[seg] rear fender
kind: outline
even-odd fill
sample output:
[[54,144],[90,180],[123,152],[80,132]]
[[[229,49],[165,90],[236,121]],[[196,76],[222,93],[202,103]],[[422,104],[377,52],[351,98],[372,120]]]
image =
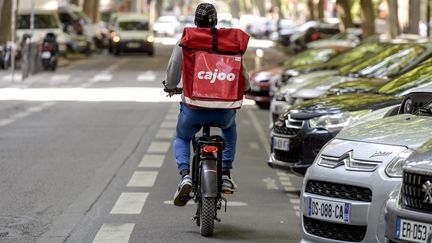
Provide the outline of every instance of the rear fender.
[[218,195],[218,177],[217,164],[217,160],[213,159],[202,160],[201,183],[201,192],[203,197],[217,197]]

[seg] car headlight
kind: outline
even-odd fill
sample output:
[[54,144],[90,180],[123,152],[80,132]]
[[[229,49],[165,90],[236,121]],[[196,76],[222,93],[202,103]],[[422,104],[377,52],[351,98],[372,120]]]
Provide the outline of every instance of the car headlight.
[[147,41],[150,42],[154,42],[154,37],[151,35],[147,37]]
[[344,127],[349,124],[350,120],[350,112],[342,112],[344,113],[339,113],[330,115],[326,115],[318,117],[313,118],[309,120],[309,124],[311,128],[323,128],[329,131],[329,132],[333,132],[341,130]]
[[120,38],[118,35],[116,36],[115,36],[112,38],[115,43],[119,43],[121,39]]
[[408,149],[401,153],[390,162],[387,166],[385,170],[386,174],[390,177],[402,177],[402,172],[403,172],[402,168],[406,165],[408,156],[413,152],[412,150]]

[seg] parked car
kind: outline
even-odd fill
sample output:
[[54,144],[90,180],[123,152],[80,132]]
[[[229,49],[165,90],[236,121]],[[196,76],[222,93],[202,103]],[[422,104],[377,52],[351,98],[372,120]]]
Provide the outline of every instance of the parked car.
[[[432,54],[432,49],[430,45],[412,44],[397,44],[387,48],[378,54],[360,63],[354,63],[344,66],[339,69],[339,74],[331,76],[314,78],[307,81],[293,92],[287,94],[287,107],[294,104],[298,104],[302,102],[316,98],[325,96],[334,86],[342,84],[348,82],[351,89],[356,92],[360,91],[369,81],[373,83],[383,84],[405,72],[411,69],[427,58]],[[358,89],[353,89],[357,83],[359,85]],[[344,91],[348,92],[349,88]]]
[[307,43],[306,45],[306,49],[326,48],[331,47],[343,47],[352,48],[360,44],[362,31],[358,29],[349,29],[347,31],[333,35],[328,38],[315,41]]
[[272,151],[268,163],[270,167],[285,170],[299,175],[303,175],[314,160],[323,146],[352,121],[357,119],[371,111],[397,104],[401,101],[401,97],[417,87],[427,85],[432,82],[432,58],[413,69],[390,82],[378,89],[377,93],[353,93],[310,100],[294,106],[281,116],[275,123],[272,132]]
[[[432,242],[432,160],[432,140],[430,140],[415,151],[407,160],[407,165],[403,169],[402,180],[401,185],[396,187],[389,197],[386,204],[385,217],[386,224],[385,231],[386,239],[390,242],[423,242],[425,243]],[[427,114],[430,112],[425,110]]]
[[97,23],[93,23],[87,15],[77,6],[73,4],[67,3],[60,3],[58,6],[58,11],[60,19],[64,27],[64,30],[67,31],[73,30],[74,34],[80,35],[85,37],[84,39],[89,42],[91,51],[95,48],[103,49],[108,47],[109,36],[109,32],[102,22]]
[[117,16],[114,26],[115,31],[112,35],[112,40],[113,44],[112,51],[116,56],[124,52],[135,52],[139,51],[148,53],[150,56],[154,56],[154,38],[150,31],[150,27],[149,20],[146,16],[142,15],[133,14],[131,15],[127,15]]
[[[298,65],[287,69],[282,75],[280,81],[282,82],[271,89],[274,93],[270,109],[270,124],[273,124],[284,110],[294,103],[292,96],[297,90],[302,88],[307,84],[311,83],[313,84],[325,79],[336,75],[340,72],[339,70],[349,69],[351,67],[362,64],[378,53],[381,53],[385,48],[389,47],[390,44],[374,42],[366,42],[352,49],[333,57],[326,62],[320,62],[302,65]],[[278,87],[282,87],[279,90]]]
[[255,101],[256,105],[261,108],[266,108],[266,109],[270,106],[270,102],[272,98],[270,92],[271,83],[276,81],[274,79],[279,77],[282,69],[282,65],[276,65],[278,66],[273,66],[262,69],[250,73],[250,84],[251,92],[245,96],[247,99],[251,99]]
[[[429,86],[411,93],[402,102],[399,111],[399,115],[388,117],[345,129],[323,148],[305,175],[301,196],[301,242],[374,242],[385,242],[384,233],[384,207],[389,194],[402,180],[402,168],[412,153],[431,140],[432,136],[432,118],[430,113],[419,111],[418,104],[427,104],[424,109],[430,106],[432,86]],[[406,106],[411,107],[414,114],[403,114]],[[417,108],[413,107],[417,103]]]
[[[324,21],[309,21],[299,26],[294,28],[287,27],[289,28],[282,28],[279,32],[279,42],[285,46],[300,45],[307,44],[302,42],[306,39],[302,39],[307,35],[309,43],[313,34],[317,41],[320,37],[320,35],[324,36],[325,35],[327,36],[339,33],[339,28],[337,23],[331,23]],[[299,42],[293,45],[293,41]],[[292,49],[295,50],[295,48]]]
[[168,16],[160,16],[154,24],[153,31],[154,29],[155,35],[162,36],[174,36],[177,32],[178,27],[180,23],[176,16],[170,16],[166,15]]
[[322,39],[328,38],[340,32],[338,23],[331,23],[320,21],[310,21],[299,27],[299,31],[295,33],[290,36],[290,43],[289,48],[292,53],[297,53],[306,49],[308,43]]
[[67,45],[73,42],[71,36],[63,32],[62,25],[60,21],[56,10],[37,9],[37,7],[34,11],[34,29],[31,33],[30,26],[31,11],[26,9],[19,9],[17,17],[17,40],[20,41],[22,40],[24,35],[32,35],[32,41],[38,43],[42,42],[47,33],[54,33],[57,37],[57,41],[59,44],[59,53],[64,54],[67,50]]

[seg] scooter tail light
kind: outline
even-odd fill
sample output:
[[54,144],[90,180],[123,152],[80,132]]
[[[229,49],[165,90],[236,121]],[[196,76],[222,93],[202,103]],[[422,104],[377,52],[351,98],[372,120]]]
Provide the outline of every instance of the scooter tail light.
[[218,151],[218,147],[216,146],[204,146],[202,149],[203,152],[206,153],[214,153]]

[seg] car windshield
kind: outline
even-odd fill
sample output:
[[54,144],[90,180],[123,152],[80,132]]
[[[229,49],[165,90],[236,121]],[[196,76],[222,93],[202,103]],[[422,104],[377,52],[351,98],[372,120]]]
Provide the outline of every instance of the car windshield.
[[[37,29],[43,29],[58,28],[59,26],[57,21],[54,15],[50,14],[35,14],[34,19],[34,28]],[[18,15],[17,22],[17,28],[20,29],[30,29],[30,14],[24,14],[22,15]]]
[[382,94],[395,95],[403,95],[411,89],[423,84],[430,83],[432,80],[432,58],[430,58],[421,64],[417,67],[410,71],[394,79],[383,86],[377,91]]
[[284,62],[284,67],[287,69],[302,65],[310,64],[315,63],[325,62],[335,55],[337,54],[336,50],[329,48],[325,48],[327,49],[312,49],[304,51],[290,58]]
[[331,59],[326,63],[326,65],[331,66],[340,66],[351,62],[355,62],[367,55],[372,53],[376,53],[381,50],[382,50],[385,45],[381,43],[373,42],[369,42],[360,45],[350,50],[338,55]]
[[146,21],[125,21],[119,23],[119,27],[121,30],[128,31],[132,31],[136,30],[141,31],[145,31],[149,30],[149,23]]
[[[411,60],[413,55],[418,53],[420,51],[424,51],[424,48],[420,46],[407,44],[402,44],[400,45],[395,45],[387,49],[364,62],[354,65],[348,65],[341,68],[340,71],[342,75],[347,75],[352,73],[356,73],[363,72],[362,75],[374,75],[374,71],[378,72],[377,70],[380,66],[381,70],[384,68],[388,68],[390,69],[386,72],[387,76],[392,76],[388,74],[395,74],[395,69],[397,70],[402,66],[398,65],[395,66],[392,64],[402,62],[402,60],[405,60],[404,64],[405,65]],[[401,58],[405,55],[409,55],[409,58]],[[371,68],[370,71],[366,72],[369,68]],[[419,47],[419,49],[414,47]]]

